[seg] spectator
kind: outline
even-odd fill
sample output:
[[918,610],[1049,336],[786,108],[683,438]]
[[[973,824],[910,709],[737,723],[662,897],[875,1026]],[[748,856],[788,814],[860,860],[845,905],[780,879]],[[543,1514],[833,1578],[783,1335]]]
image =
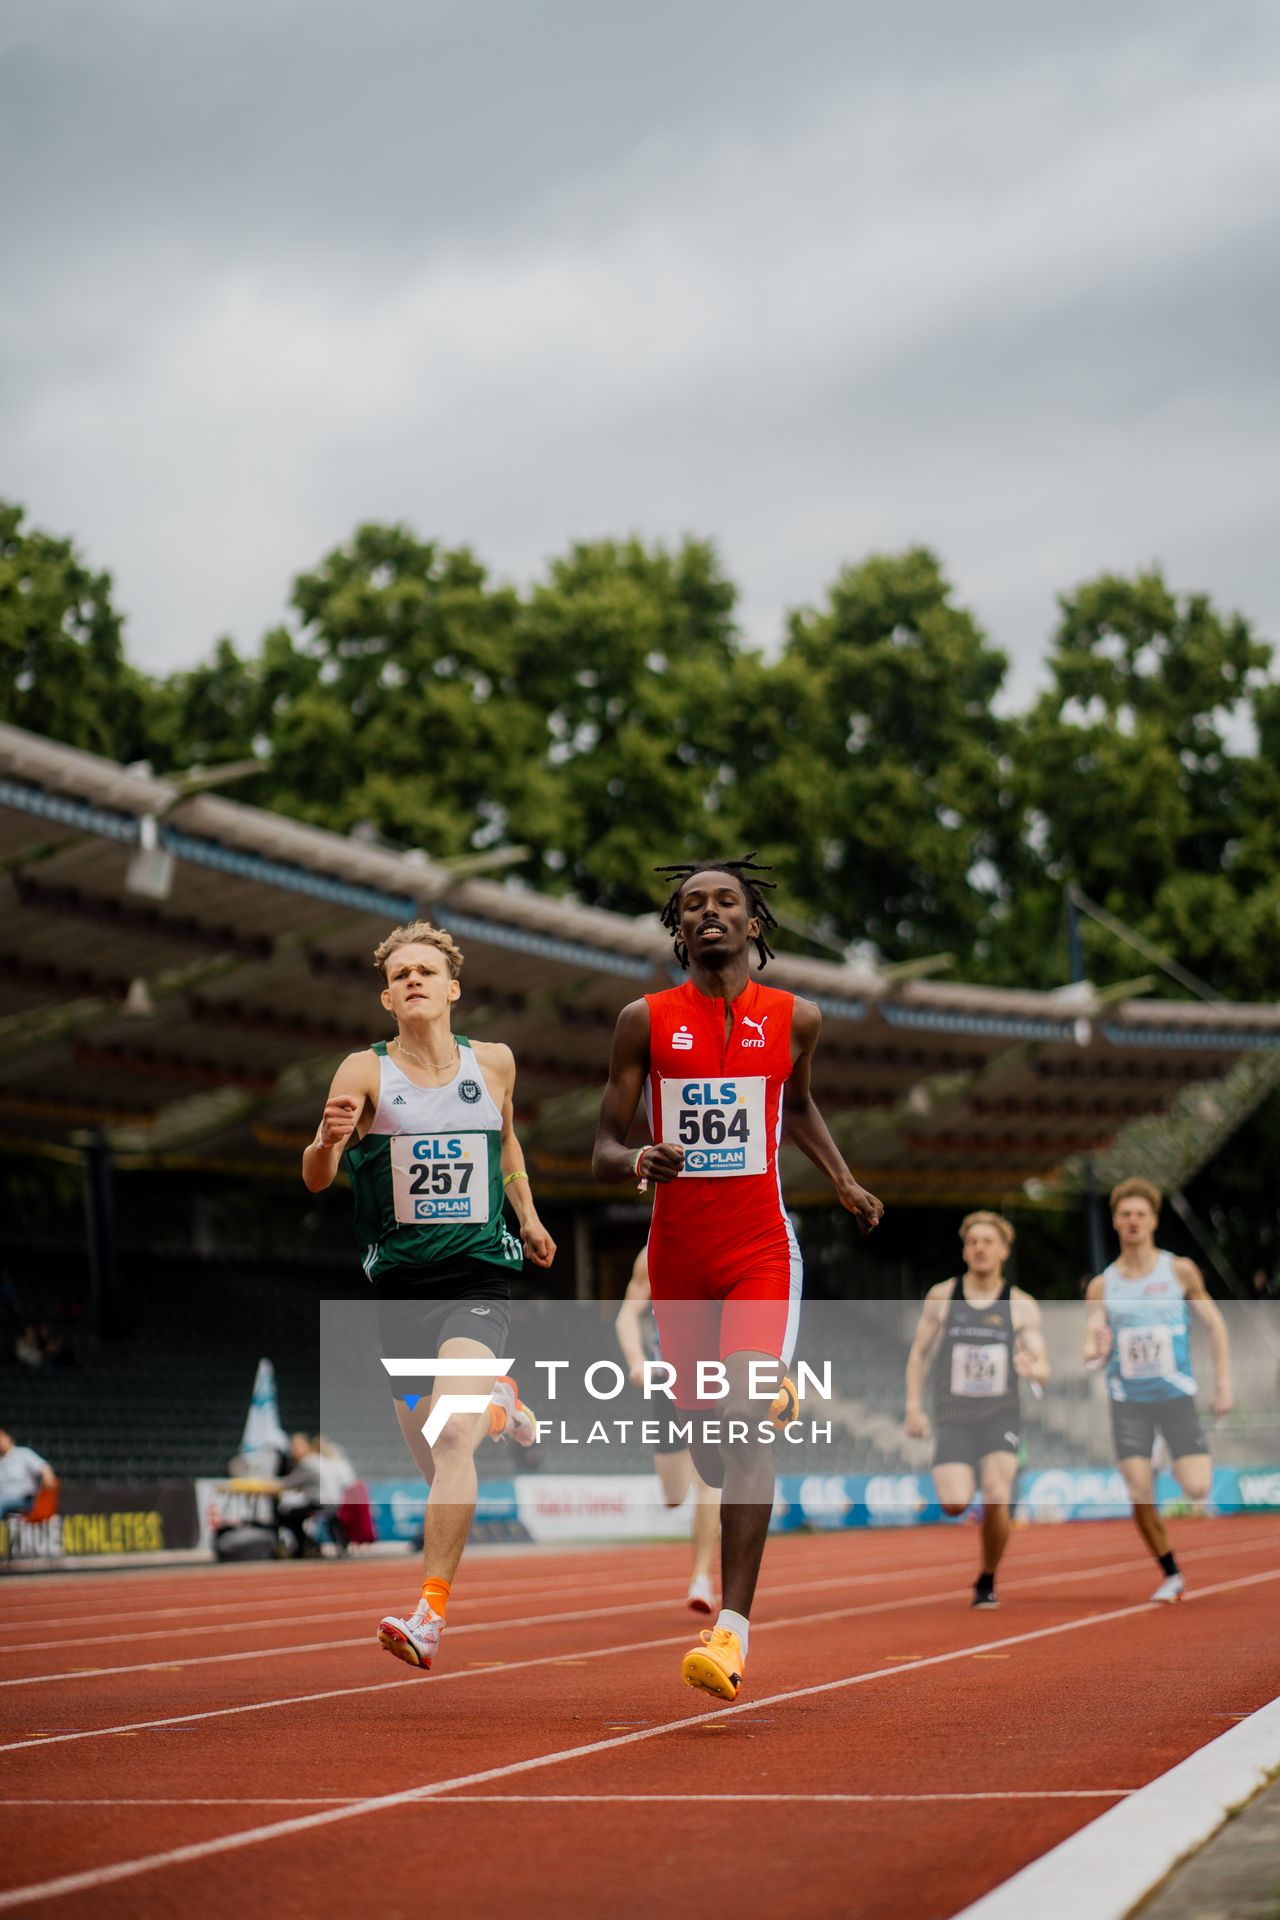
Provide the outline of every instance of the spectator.
[[1265,1266],[1259,1265],[1253,1273],[1251,1283],[1251,1296],[1256,1300],[1264,1300],[1272,1298],[1276,1291],[1276,1278],[1269,1274]]
[[56,1485],[56,1478],[50,1465],[31,1448],[16,1445],[8,1431],[0,1427],[0,1520],[28,1514],[41,1488]]
[[333,1504],[338,1504],[346,1492],[357,1479],[357,1474],[347,1454],[338,1444],[323,1435],[317,1435],[314,1444],[314,1451],[322,1463],[322,1471],[331,1494]]
[[280,1483],[278,1491],[279,1524],[293,1537],[297,1557],[303,1557],[315,1544],[305,1529],[308,1519],[321,1518],[336,1527],[336,1508],[338,1496],[333,1494],[334,1476],[331,1463],[320,1455],[310,1438],[304,1433],[295,1433],[290,1442],[290,1454],[293,1464]]
[[39,1370],[45,1365],[45,1354],[39,1328],[32,1323],[27,1325],[17,1339],[14,1346],[14,1354],[19,1363],[31,1371]]

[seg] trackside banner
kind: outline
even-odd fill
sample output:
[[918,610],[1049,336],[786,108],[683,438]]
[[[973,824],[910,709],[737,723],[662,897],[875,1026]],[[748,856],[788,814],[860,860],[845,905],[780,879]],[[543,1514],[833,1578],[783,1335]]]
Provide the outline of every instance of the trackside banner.
[[63,1481],[59,1489],[58,1512],[35,1525],[15,1515],[0,1523],[0,1557],[12,1563],[30,1559],[53,1560],[99,1555],[138,1554],[196,1547],[199,1537],[196,1490],[193,1482],[171,1482],[104,1484]]
[[[683,1539],[689,1535],[692,1498],[667,1508],[653,1475],[531,1475],[515,1481],[482,1483],[476,1522],[492,1531],[541,1542]],[[774,1531],[827,1530],[966,1524],[943,1516],[929,1475],[779,1476],[772,1522]],[[1126,1516],[1129,1510],[1119,1473],[1049,1470],[1025,1476],[1016,1493],[1015,1515],[1032,1522],[1054,1523]],[[1218,1514],[1280,1510],[1279,1466],[1245,1471],[1225,1466],[1215,1470],[1208,1512]],[[370,1489],[378,1538],[414,1541],[421,1536],[426,1490],[410,1481],[376,1482]],[[1186,1502],[1172,1475],[1161,1475],[1156,1490],[1162,1510],[1175,1514]]]

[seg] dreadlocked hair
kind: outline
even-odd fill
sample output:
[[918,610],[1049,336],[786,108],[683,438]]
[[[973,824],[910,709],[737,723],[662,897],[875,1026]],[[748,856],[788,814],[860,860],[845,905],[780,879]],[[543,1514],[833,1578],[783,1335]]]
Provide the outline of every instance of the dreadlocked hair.
[[661,925],[673,934],[675,957],[680,966],[687,969],[689,965],[688,947],[679,933],[679,903],[683,885],[698,872],[711,871],[727,873],[742,886],[750,916],[758,919],[762,931],[752,940],[758,955],[758,971],[762,971],[774,953],[764,934],[778,925],[764,898],[764,892],[776,889],[777,882],[755,877],[772,871],[771,866],[756,864],[754,850],[737,860],[705,860],[700,862],[660,867],[654,871],[675,881],[672,890],[661,911]]

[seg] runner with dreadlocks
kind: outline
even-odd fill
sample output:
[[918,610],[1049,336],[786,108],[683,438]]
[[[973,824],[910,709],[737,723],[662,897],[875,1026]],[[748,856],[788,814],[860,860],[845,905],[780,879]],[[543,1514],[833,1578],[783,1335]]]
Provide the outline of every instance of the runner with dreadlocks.
[[[681,1663],[685,1682],[731,1701],[738,1693],[748,1648],[748,1621],[774,1498],[773,1448],[765,1445],[715,1444],[702,1430],[698,1362],[719,1359],[729,1391],[712,1402],[718,1432],[753,1431],[766,1368],[778,1389],[772,1417],[792,1418],[796,1391],[781,1376],[795,1346],[802,1262],[782,1201],[777,1151],[783,1133],[821,1169],[864,1232],[875,1228],[884,1209],[847,1168],[815,1104],[809,1083],[822,1018],[816,1005],[752,979],[749,949],[754,946],[760,971],[772,955],[766,936],[776,923],[764,896],[775,885],[750,853],[738,860],[657,869],[675,882],[661,915],[689,981],[628,1004],[617,1021],[593,1159],[596,1177],[617,1184],[631,1177],[657,1187],[648,1247],[649,1272],[664,1361],[676,1369],[672,1391],[683,1419],[692,1414],[694,1461],[707,1484],[722,1485],[721,1608],[717,1622]],[[635,1152],[626,1141],[642,1093],[654,1142]]]

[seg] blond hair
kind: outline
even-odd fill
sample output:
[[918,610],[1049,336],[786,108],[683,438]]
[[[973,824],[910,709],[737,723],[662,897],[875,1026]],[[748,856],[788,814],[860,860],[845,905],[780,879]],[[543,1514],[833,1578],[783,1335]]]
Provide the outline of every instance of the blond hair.
[[1158,1217],[1161,1210],[1163,1197],[1160,1189],[1143,1177],[1131,1177],[1119,1183],[1110,1193],[1109,1200],[1111,1211],[1113,1216],[1120,1203],[1129,1198],[1140,1198],[1146,1201]]
[[962,1220],[959,1231],[959,1236],[963,1242],[971,1228],[980,1225],[990,1226],[998,1232],[1004,1241],[1006,1251],[1011,1250],[1015,1239],[1015,1230],[1010,1221],[998,1213],[984,1210],[970,1213]]
[[449,933],[424,920],[417,920],[393,929],[379,945],[373,954],[373,965],[387,978],[387,962],[396,950],[410,944],[426,945],[437,949],[444,955],[451,979],[459,979],[465,958]]

